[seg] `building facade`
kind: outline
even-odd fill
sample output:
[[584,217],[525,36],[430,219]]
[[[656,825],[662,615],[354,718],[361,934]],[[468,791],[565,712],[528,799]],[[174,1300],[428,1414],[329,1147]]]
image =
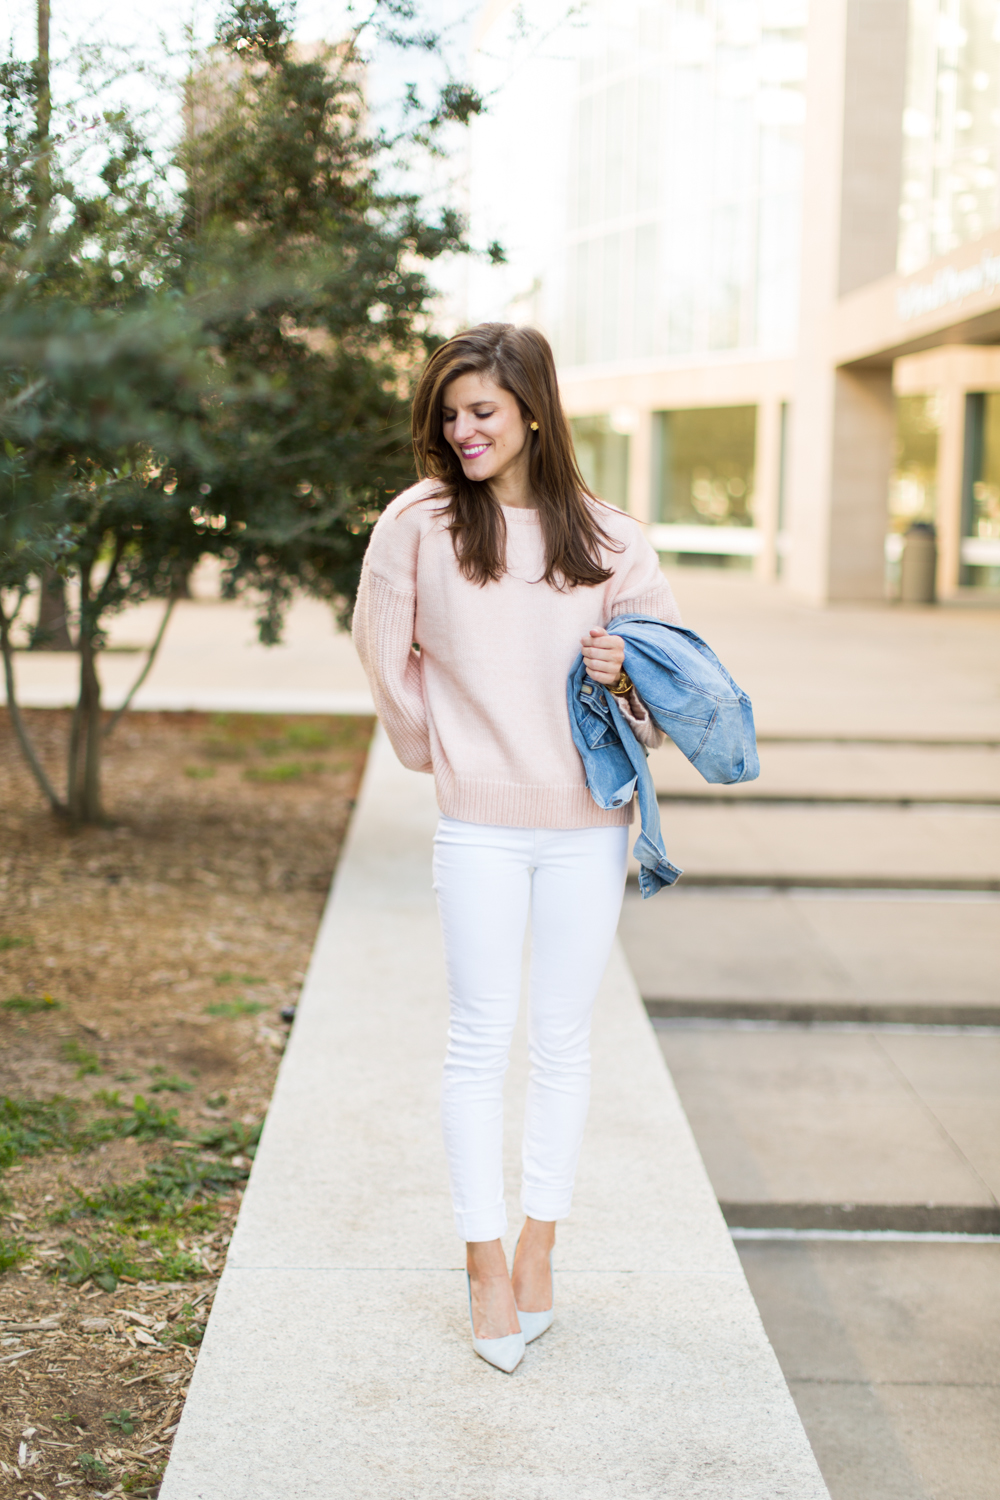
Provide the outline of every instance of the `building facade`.
[[493,0],[480,18],[475,67],[491,107],[473,134],[469,194],[475,238],[503,242],[509,262],[470,276],[469,319],[503,318],[541,327],[553,341],[583,469],[596,490],[649,523],[655,545],[668,556],[754,570],[816,601],[886,598],[905,532],[916,520],[936,527],[938,597],[1000,585],[1000,3],[984,0],[604,0],[568,10],[556,0],[535,0],[529,9]]

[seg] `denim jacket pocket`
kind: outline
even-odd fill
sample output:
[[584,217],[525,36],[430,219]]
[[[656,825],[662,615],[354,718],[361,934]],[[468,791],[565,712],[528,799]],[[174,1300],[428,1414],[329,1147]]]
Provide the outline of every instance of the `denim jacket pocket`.
[[578,700],[581,706],[581,711],[577,717],[577,724],[590,749],[599,749],[606,746],[619,743],[618,735],[601,692],[594,686],[592,693],[587,690],[593,686],[586,682],[579,691]]

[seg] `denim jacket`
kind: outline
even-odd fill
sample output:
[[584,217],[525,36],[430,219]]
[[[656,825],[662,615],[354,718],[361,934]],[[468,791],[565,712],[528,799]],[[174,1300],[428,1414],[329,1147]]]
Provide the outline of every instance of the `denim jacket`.
[[[756,779],[759,768],[751,703],[706,644],[696,633],[643,614],[628,614],[612,620],[606,629],[625,640],[625,668],[649,714],[708,782],[729,784]],[[571,730],[586,771],[589,791],[599,807],[606,809],[627,805],[637,788],[642,829],[633,851],[640,864],[639,885],[644,900],[683,873],[667,860],[662,836],[658,803],[644,748],[638,743],[615,697],[587,676],[582,656],[578,655],[567,684]]]

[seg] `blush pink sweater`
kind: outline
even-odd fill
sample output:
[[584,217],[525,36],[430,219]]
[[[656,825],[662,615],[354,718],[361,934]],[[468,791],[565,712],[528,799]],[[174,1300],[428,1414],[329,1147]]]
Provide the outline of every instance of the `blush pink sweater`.
[[438,803],[444,815],[474,823],[533,828],[572,828],[627,824],[632,818],[631,806],[603,812],[590,797],[582,762],[571,737],[566,684],[584,632],[626,612],[642,612],[679,625],[679,614],[656,555],[636,521],[610,506],[596,507],[600,524],[621,550],[602,549],[602,562],[613,574],[603,585],[559,590],[541,581],[545,563],[540,521],[535,510],[503,507],[507,531],[507,572],[501,580],[481,586],[462,577],[432,481],[424,481],[394,499],[377,522],[365,557],[353,626],[355,643],[372,688],[376,709],[399,759],[410,769],[434,773]]

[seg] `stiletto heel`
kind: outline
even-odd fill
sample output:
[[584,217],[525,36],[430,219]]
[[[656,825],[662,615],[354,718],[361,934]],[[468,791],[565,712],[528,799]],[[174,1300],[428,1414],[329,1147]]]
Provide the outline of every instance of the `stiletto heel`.
[[523,1332],[492,1339],[481,1339],[476,1336],[473,1318],[471,1295],[471,1277],[466,1273],[470,1323],[472,1330],[472,1340],[474,1351],[488,1363],[508,1374],[513,1373],[523,1358],[526,1341]]
[[549,1263],[552,1288],[552,1303],[549,1309],[541,1312],[528,1312],[518,1309],[518,1317],[526,1345],[541,1336],[552,1324],[554,1317],[554,1273],[552,1267],[552,1255],[550,1251]]

